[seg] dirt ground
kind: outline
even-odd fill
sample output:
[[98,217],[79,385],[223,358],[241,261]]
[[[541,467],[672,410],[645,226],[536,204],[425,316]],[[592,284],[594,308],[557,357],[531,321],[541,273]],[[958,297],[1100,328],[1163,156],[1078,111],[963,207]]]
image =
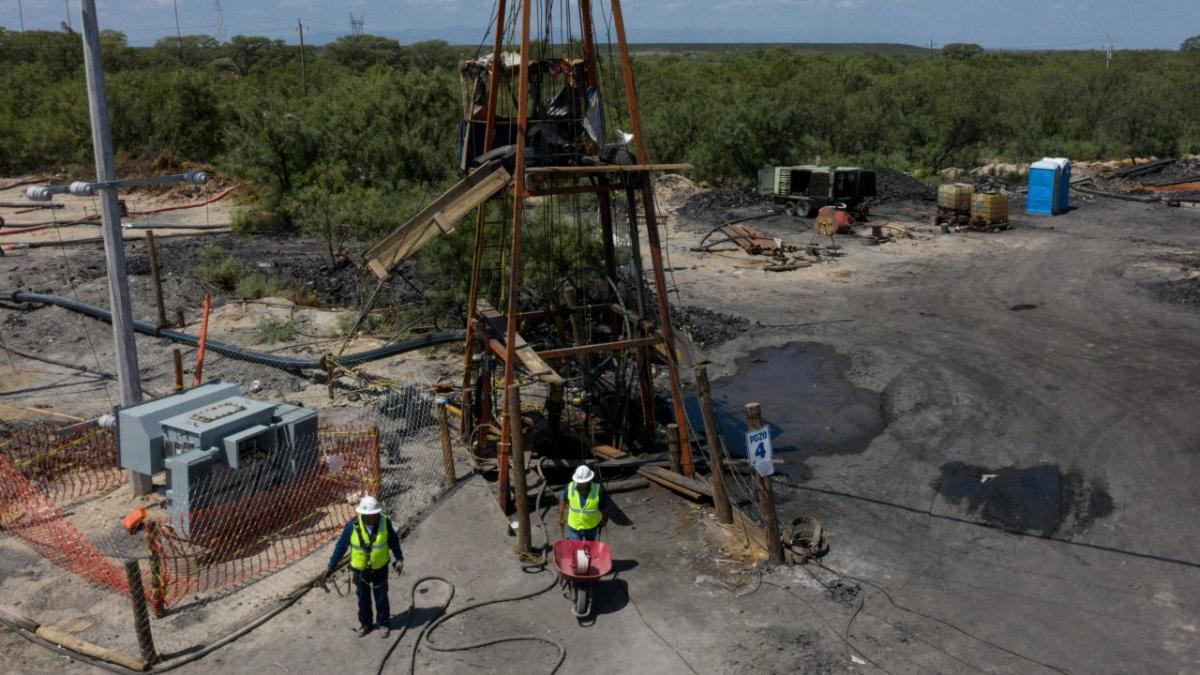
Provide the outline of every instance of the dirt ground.
[[[784,463],[775,482],[783,522],[803,513],[822,519],[833,548],[822,564],[778,570],[758,580],[708,515],[656,489],[617,496],[630,523],[608,533],[623,570],[606,584],[598,625],[579,629],[555,590],[511,607],[488,607],[451,622],[435,642],[450,645],[502,635],[538,633],[567,644],[567,668],[619,672],[1190,672],[1200,660],[1200,534],[1197,455],[1200,357],[1200,211],[1080,196],[1068,214],[1051,218],[1025,216],[1019,198],[1012,206],[1014,228],[1006,232],[941,234],[928,225],[929,203],[920,199],[893,201],[873,211],[894,239],[868,247],[859,236],[838,238],[841,254],[789,272],[764,272],[765,260],[732,250],[704,254],[691,250],[716,222],[763,213],[762,203],[714,201],[703,220],[675,211],[666,245],[673,304],[694,331],[729,428],[748,400],[761,400]],[[520,572],[481,486],[470,481],[427,518],[406,543],[408,580],[441,573],[457,585],[455,604],[518,594],[549,582]],[[351,638],[352,602],[312,592],[283,616],[194,667],[221,672],[333,669],[372,671],[386,647],[377,637]],[[421,670],[527,672],[552,664],[553,648],[526,644],[448,654],[421,652]],[[62,665],[61,659],[3,633],[0,651],[19,673]],[[96,349],[108,341],[107,326],[83,330],[62,310],[24,311],[21,331],[92,330]],[[804,247],[813,236],[789,216],[751,221],[764,233]],[[0,259],[0,287],[10,287],[43,254]],[[391,588],[399,623],[408,604],[406,582]],[[407,669],[408,635],[388,670]],[[432,585],[419,604],[435,604],[445,592]],[[102,278],[79,290],[102,299]],[[318,383],[299,381],[277,385],[322,389]],[[229,315],[227,330],[247,330],[237,318]],[[453,372],[449,355],[436,367]]]
[[[860,645],[894,644],[919,634],[932,650],[954,656],[939,671],[1187,672],[1200,662],[1200,548],[1197,543],[1196,449],[1200,442],[1194,411],[1200,400],[1200,317],[1195,300],[1200,212],[1098,198],[1075,200],[1076,209],[1054,218],[1024,216],[1017,202],[1011,232],[940,235],[921,225],[927,207],[878,208],[879,220],[903,222],[915,238],[869,247],[848,239],[843,257],[778,275],[742,267],[742,254],[696,255],[688,250],[695,235],[684,230],[671,243],[678,302],[745,317],[755,327],[705,354],[722,375],[713,389],[736,392],[739,401],[724,401],[734,414],[751,398],[763,400],[766,420],[796,442],[783,449],[788,473],[776,480],[783,516],[817,515],[830,530],[834,549],[825,563],[864,580],[865,610],[885,617],[855,622]],[[799,378],[765,346],[804,345],[833,372],[814,379]],[[876,393],[880,425],[867,424],[845,388]],[[887,670],[913,670],[903,657],[875,659]],[[792,368],[812,357],[790,351]],[[830,349],[848,363],[828,367]],[[780,220],[762,228],[783,237]]]

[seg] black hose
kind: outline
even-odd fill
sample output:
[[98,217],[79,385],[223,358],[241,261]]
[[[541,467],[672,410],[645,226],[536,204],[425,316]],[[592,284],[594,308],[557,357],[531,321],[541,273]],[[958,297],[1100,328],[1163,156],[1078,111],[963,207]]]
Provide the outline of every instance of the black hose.
[[[427,347],[462,341],[465,335],[464,330],[453,330],[425,335],[394,343],[370,350],[342,356],[335,359],[338,363],[347,366],[354,366]],[[206,340],[206,349],[230,358],[257,363],[289,371],[308,370],[322,370],[326,367],[324,358],[308,359],[283,357],[263,352],[250,350],[217,341]],[[11,292],[0,292],[0,296],[15,302],[53,305],[107,322],[111,322],[111,312],[103,308],[55,295],[21,291]],[[198,337],[184,332],[167,329],[160,329],[152,322],[135,319],[132,324],[135,331],[144,334],[167,339],[177,343],[195,347],[199,341]]]
[[[558,651],[557,658],[549,675],[554,675],[565,660],[565,650],[558,642],[536,635],[508,636],[465,645],[449,647],[440,647],[432,643],[431,638],[434,631],[444,622],[461,614],[490,605],[529,599],[545,593],[556,587],[559,583],[556,575],[553,582],[547,587],[522,595],[491,600],[470,604],[449,613],[444,613],[422,630],[414,644],[410,654],[410,674],[415,673],[417,653],[423,643],[431,650],[439,652],[453,652],[471,650],[508,642],[541,642],[555,647]],[[378,664],[375,675],[382,675],[387,663],[404,637],[412,626],[412,619],[415,613],[417,589],[423,584],[430,581],[438,581],[448,586],[451,592],[439,609],[445,612],[457,591],[455,585],[441,576],[426,576],[415,581],[410,588],[410,607],[406,623]]]

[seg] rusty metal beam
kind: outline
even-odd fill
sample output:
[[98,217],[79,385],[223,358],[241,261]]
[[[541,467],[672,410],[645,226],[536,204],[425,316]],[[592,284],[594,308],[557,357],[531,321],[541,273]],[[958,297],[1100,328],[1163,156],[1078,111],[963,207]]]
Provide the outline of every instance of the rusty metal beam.
[[[668,352],[673,351],[674,339],[667,298],[667,290],[655,210],[653,191],[649,176],[645,174],[642,181],[642,198],[655,282],[661,332]],[[648,157],[641,125],[633,71],[629,56],[629,52],[620,0],[610,0],[617,37],[627,104],[629,109],[630,130],[633,135],[638,162],[646,162]],[[687,420],[683,405],[683,395],[676,364],[672,358],[672,364],[667,367],[672,393],[672,401],[676,422],[680,428],[683,470],[689,478],[693,472],[690,441],[687,437]],[[663,168],[670,165],[645,164],[644,167]]]
[[[686,163],[663,163],[661,164],[641,164],[621,165],[615,164],[593,165],[532,167],[525,169],[529,175],[564,174],[594,174],[617,173],[633,173],[653,171],[678,171],[694,169],[693,165]],[[631,105],[631,114],[635,106]]]
[[[514,170],[514,200],[508,282],[507,311],[503,386],[505,398],[504,410],[508,410],[509,387],[514,381],[517,344],[518,298],[520,275],[521,234],[524,214],[526,167],[526,144],[528,128],[530,29],[532,0],[521,0],[521,33],[518,96],[517,137]],[[498,499],[503,512],[509,514],[508,485],[509,441],[512,418],[506,414],[503,418],[499,457]]]
[[597,194],[606,193],[616,188],[607,183],[599,185],[584,185],[527,189],[526,194],[532,197],[558,195],[564,195],[593,193]]
[[[473,353],[473,329],[485,238],[486,202],[478,206],[476,217],[476,228],[468,302],[464,356],[463,381],[463,393],[470,391]],[[506,0],[497,0],[497,9],[492,61],[486,112],[484,148],[485,152],[490,151],[494,129],[501,70],[503,42],[505,28]],[[465,411],[461,418],[460,434],[465,438],[469,437],[469,414]]]
[[548,350],[538,352],[538,356],[544,360],[552,360],[591,353],[629,349],[653,345],[661,342],[662,338],[658,336],[647,337],[593,344]]

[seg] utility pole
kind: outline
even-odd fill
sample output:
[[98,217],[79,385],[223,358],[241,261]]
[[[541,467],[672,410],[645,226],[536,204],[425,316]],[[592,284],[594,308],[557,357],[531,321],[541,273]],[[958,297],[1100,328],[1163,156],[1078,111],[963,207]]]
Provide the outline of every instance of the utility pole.
[[[138,363],[119,209],[116,186],[108,185],[100,188],[102,227],[118,379],[122,406],[139,405],[142,401]],[[105,80],[102,67],[99,31],[94,0],[80,0],[84,56],[97,179],[99,183],[113,183],[116,177],[107,104]],[[136,495],[148,494],[153,488],[151,475],[129,471],[130,482]]]
[[306,95],[306,74],[305,55],[304,34],[304,30],[301,19],[297,20],[298,25],[300,48],[300,62],[302,86],[302,95]]
[[1113,57],[1113,46],[1111,36],[1110,34],[1106,35],[1105,48],[1105,58],[1106,70],[1108,69]]

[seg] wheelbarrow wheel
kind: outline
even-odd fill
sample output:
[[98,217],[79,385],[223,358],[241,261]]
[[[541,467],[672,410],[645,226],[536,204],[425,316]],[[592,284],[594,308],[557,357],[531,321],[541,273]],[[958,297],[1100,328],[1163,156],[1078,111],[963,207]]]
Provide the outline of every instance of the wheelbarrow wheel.
[[590,609],[590,603],[591,589],[590,584],[582,583],[577,583],[575,597],[575,615],[580,618],[587,616]]

